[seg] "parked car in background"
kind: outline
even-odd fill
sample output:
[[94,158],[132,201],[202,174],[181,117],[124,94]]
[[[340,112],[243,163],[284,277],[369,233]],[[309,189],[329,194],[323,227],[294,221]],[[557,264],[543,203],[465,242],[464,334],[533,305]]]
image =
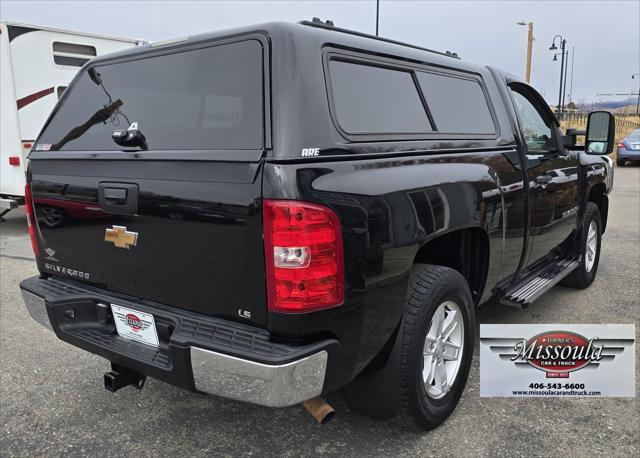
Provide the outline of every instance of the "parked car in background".
[[618,166],[624,166],[627,161],[632,162],[640,162],[640,129],[636,129],[630,133],[627,137],[620,142],[617,147],[617,159],[616,161]]
[[26,157],[53,107],[80,68],[93,57],[138,46],[142,41],[112,37],[11,22],[0,22],[0,82],[0,130],[2,134],[0,140],[0,217],[24,202]]

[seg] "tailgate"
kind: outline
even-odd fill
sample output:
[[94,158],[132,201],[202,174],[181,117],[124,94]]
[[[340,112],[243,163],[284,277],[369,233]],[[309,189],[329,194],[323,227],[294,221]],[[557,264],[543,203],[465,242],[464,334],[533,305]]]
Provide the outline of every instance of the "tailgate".
[[209,315],[266,324],[265,279],[260,208],[262,159],[268,144],[265,95],[265,42],[257,36],[162,49],[135,50],[112,58],[100,58],[86,66],[61,99],[35,145],[30,157],[29,179],[37,221],[37,234],[40,246],[38,261],[40,271],[89,283],[102,288]]
[[[259,205],[261,192],[260,163],[142,162],[110,161],[97,167],[90,161],[74,161],[32,160],[30,165],[32,193],[37,219],[40,248],[39,267],[45,272],[91,283],[115,292],[120,292],[201,313],[239,318],[239,310],[250,313],[252,323],[266,323],[266,311],[261,216]],[[127,200],[135,202],[136,210],[126,211]],[[103,172],[100,177],[90,170],[92,166]],[[122,199],[117,198],[124,193],[128,194]]]

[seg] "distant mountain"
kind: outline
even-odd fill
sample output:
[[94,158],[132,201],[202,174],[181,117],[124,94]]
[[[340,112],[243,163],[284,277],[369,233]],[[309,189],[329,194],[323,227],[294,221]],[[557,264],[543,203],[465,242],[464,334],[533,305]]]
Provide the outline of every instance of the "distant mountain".
[[635,106],[637,102],[637,97],[631,97],[623,99],[619,100],[608,100],[596,101],[587,103],[577,104],[580,110],[590,111],[593,107],[597,107],[601,109],[611,110],[615,110],[624,107],[631,106]]

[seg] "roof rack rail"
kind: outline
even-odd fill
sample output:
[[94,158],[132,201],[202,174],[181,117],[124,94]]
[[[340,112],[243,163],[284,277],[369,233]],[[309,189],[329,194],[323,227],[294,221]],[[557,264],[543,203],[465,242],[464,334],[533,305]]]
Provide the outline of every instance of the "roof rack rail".
[[441,55],[457,59],[461,59],[457,53],[449,51],[441,52],[411,44],[390,39],[369,34],[339,27],[335,27],[333,21],[328,20],[324,22],[315,16],[311,21],[304,20],[299,22],[299,24],[338,32],[376,40],[388,43],[407,47]]

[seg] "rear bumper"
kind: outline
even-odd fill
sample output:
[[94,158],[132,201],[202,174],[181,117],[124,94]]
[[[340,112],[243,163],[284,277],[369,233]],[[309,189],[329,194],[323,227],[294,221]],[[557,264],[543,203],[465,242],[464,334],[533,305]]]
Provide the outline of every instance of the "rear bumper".
[[640,161],[640,150],[632,150],[624,148],[618,148],[617,151],[617,160],[636,161]]
[[296,404],[318,396],[322,393],[327,361],[327,354],[324,350],[291,362],[279,365],[263,364],[196,347],[191,347],[190,354],[196,390],[220,396],[270,407],[281,407]]
[[[33,320],[53,331],[62,340],[106,358],[112,362],[186,389],[271,407],[281,407],[294,405],[322,394],[330,349],[338,345],[336,340],[326,340],[303,346],[293,346],[272,342],[267,331],[246,325],[121,296],[71,281],[33,277],[22,282],[20,286],[26,307]],[[109,309],[112,303],[154,315],[160,345],[156,348],[124,338],[116,333]]]

